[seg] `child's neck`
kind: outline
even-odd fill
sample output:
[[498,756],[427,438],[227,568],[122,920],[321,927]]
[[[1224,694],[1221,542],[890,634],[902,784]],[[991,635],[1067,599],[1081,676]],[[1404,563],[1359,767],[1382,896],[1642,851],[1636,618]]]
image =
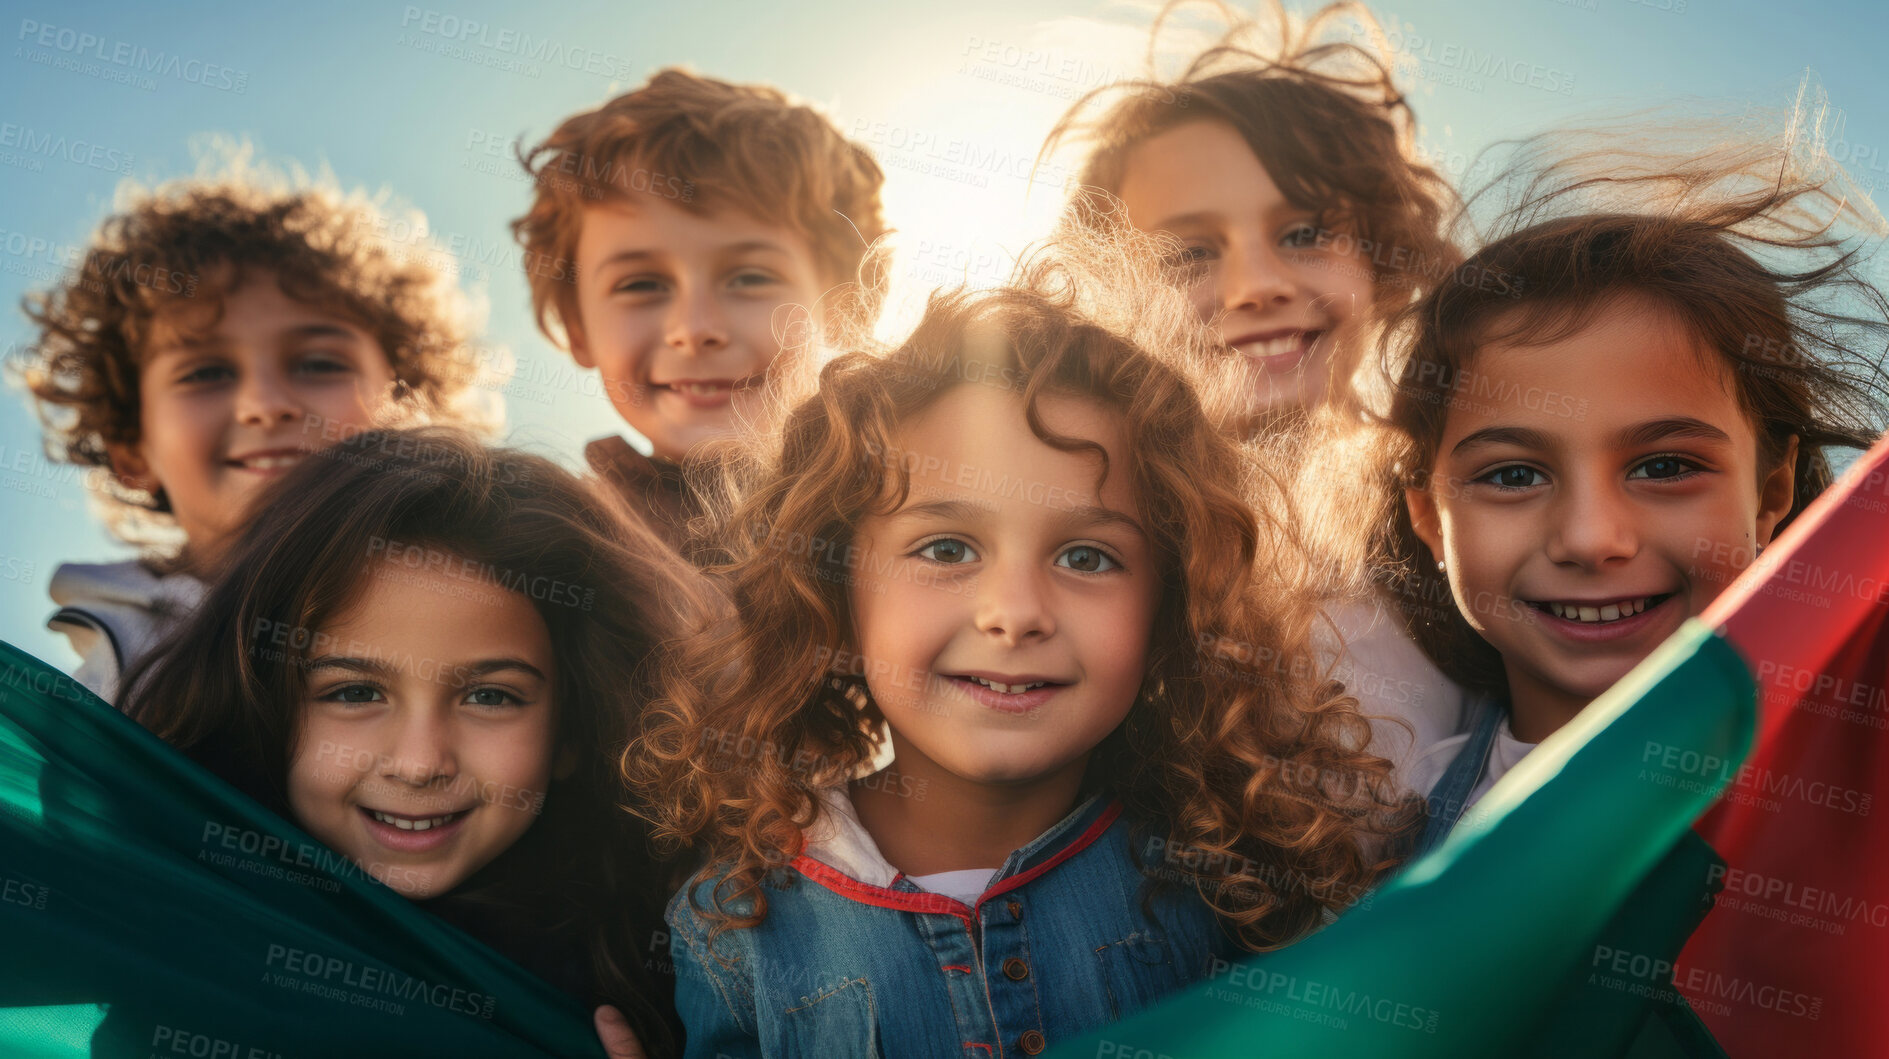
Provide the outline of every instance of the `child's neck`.
[[1575,695],[1510,667],[1508,674],[1510,694],[1510,730],[1516,741],[1532,744],[1539,743],[1570,721],[1592,701],[1592,697]]
[[945,871],[997,868],[1016,850],[1042,835],[1076,806],[1088,756],[1050,775],[1022,783],[993,784],[968,781],[945,770],[907,745],[900,745],[896,762],[864,784],[853,784],[850,793],[859,819],[887,861],[905,875],[927,875]]

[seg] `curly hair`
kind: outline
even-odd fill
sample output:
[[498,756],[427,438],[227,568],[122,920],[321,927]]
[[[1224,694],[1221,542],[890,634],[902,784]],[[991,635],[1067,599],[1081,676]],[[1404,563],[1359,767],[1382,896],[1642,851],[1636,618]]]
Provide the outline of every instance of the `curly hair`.
[[[1375,575],[1395,598],[1415,639],[1440,669],[1466,688],[1503,695],[1508,685],[1500,656],[1458,612],[1447,580],[1412,525],[1404,489],[1428,487],[1450,408],[1485,383],[1472,369],[1479,348],[1551,343],[1579,332],[1624,297],[1642,298],[1669,311],[1724,367],[1736,400],[1757,430],[1759,472],[1770,473],[1797,438],[1793,503],[1775,529],[1780,532],[1832,482],[1829,449],[1867,449],[1889,424],[1889,379],[1881,365],[1889,346],[1889,299],[1862,274],[1864,238],[1885,228],[1866,197],[1857,197],[1803,122],[1792,121],[1785,140],[1733,135],[1702,121],[1628,135],[1610,123],[1521,140],[1506,171],[1471,198],[1502,202],[1492,240],[1395,323],[1382,348],[1381,382],[1392,396],[1387,415],[1363,429],[1378,439],[1360,447],[1374,465],[1366,475],[1382,507],[1375,518],[1352,522],[1377,526]],[[1708,141],[1697,150],[1669,153],[1689,136]],[[1663,145],[1657,152],[1632,147],[1648,141]]]
[[[1159,883],[1190,887],[1254,950],[1284,945],[1360,895],[1391,865],[1377,839],[1406,827],[1387,790],[1388,762],[1364,752],[1370,733],[1353,700],[1316,672],[1312,609],[1298,590],[1287,497],[1241,447],[1215,430],[1184,373],[1073,307],[1080,298],[1071,272],[1038,262],[1025,271],[1026,285],[982,293],[936,293],[912,335],[889,356],[857,351],[834,359],[820,373],[818,392],[781,420],[754,485],[726,523],[720,544],[736,617],[688,640],[663,670],[665,693],[626,768],[652,807],[658,840],[701,849],[707,861],[697,879],[718,879],[709,916],[718,930],[756,925],[767,915],[763,883],[801,851],[802,833],[821,817],[819,789],[845,783],[872,754],[872,728],[882,716],[861,676],[839,663],[853,630],[842,565],[863,518],[900,502],[910,487],[910,468],[883,455],[896,450],[896,429],[957,385],[1004,385],[1020,393],[1032,432],[1053,448],[1093,451],[1093,442],[1048,434],[1036,407],[1044,393],[1092,399],[1123,421],[1133,462],[1122,469],[1142,502],[1163,584],[1140,695],[1124,723],[1094,751],[1089,776],[1104,777],[1144,834],[1199,854]],[[762,750],[730,756],[722,744]]]
[[[412,396],[411,413],[470,427],[486,427],[489,416],[463,399],[472,375],[471,312],[459,288],[420,246],[401,246],[400,230],[424,235],[425,223],[418,215],[394,217],[360,195],[345,198],[323,185],[292,188],[265,175],[247,172],[218,178],[185,180],[148,190],[131,186],[121,192],[121,208],[103,221],[74,271],[59,286],[27,295],[22,308],[39,330],[20,373],[37,406],[49,454],[73,464],[110,469],[109,447],[135,445],[142,436],[139,371],[157,319],[180,306],[219,306],[252,270],[272,272],[286,296],[358,324],[379,342],[397,381],[395,393]],[[145,543],[144,527],[175,529],[167,497],[126,484],[108,473],[92,477],[105,502],[108,526],[122,539]]]
[[[127,714],[277,812],[289,813],[286,784],[300,709],[307,700],[308,657],[324,649],[319,632],[346,612],[376,576],[402,576],[413,545],[428,551],[426,561],[453,556],[483,589],[524,594],[546,623],[557,665],[552,692],[560,707],[557,746],[576,749],[580,764],[572,778],[553,781],[541,818],[512,849],[451,896],[453,902],[529,919],[585,939],[601,999],[624,1008],[653,1055],[671,1050],[657,982],[640,957],[660,923],[665,874],[653,863],[643,825],[621,805],[627,798],[618,761],[657,686],[653,666],[659,647],[699,621],[714,603],[692,570],[605,489],[572,475],[550,460],[518,450],[489,448],[457,428],[364,432],[306,459],[274,484],[201,607],[126,678]],[[269,629],[307,630],[298,636],[271,638]]]
[[[1239,134],[1291,204],[1320,216],[1320,228],[1351,236],[1371,263],[1378,310],[1398,310],[1449,273],[1461,256],[1445,229],[1455,215],[1456,196],[1445,178],[1422,158],[1415,141],[1415,116],[1393,78],[1388,46],[1375,18],[1359,3],[1328,4],[1296,27],[1278,0],[1269,3],[1276,40],[1262,42],[1262,25],[1213,0],[1205,5],[1224,27],[1222,35],[1172,79],[1152,75],[1163,29],[1191,0],[1168,0],[1150,29],[1149,77],[1102,86],[1072,105],[1046,138],[1045,155],[1069,139],[1087,148],[1074,200],[1088,217],[1102,219],[1112,214],[1107,202],[1121,192],[1128,156],[1143,141],[1190,122],[1221,121]],[[1109,107],[1097,118],[1082,117],[1105,102]]]
[[644,86],[567,119],[541,143],[519,151],[519,161],[535,184],[533,205],[511,227],[522,248],[537,323],[548,338],[562,346],[577,315],[575,254],[586,210],[603,203],[659,199],[697,215],[732,209],[805,237],[824,279],[843,288],[834,304],[849,317],[870,317],[883,290],[884,259],[869,248],[887,231],[880,202],[883,173],[869,152],[844,138],[825,116],[766,85],[737,85],[671,67],[657,72]]

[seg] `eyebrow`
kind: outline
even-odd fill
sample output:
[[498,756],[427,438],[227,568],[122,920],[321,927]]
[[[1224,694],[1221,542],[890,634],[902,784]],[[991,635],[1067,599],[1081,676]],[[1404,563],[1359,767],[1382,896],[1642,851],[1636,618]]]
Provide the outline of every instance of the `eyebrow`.
[[[786,248],[775,242],[757,239],[744,241],[718,248],[717,255],[739,254],[754,251],[764,251],[785,255],[789,253]],[[599,269],[618,263],[633,263],[651,260],[661,256],[661,251],[653,249],[625,249],[610,254],[598,264]]]
[[1617,446],[1625,448],[1638,447],[1669,439],[1684,439],[1703,440],[1728,444],[1732,441],[1724,430],[1695,418],[1682,416],[1665,418],[1636,425],[1622,430],[1616,437]]
[[1150,226],[1154,230],[1165,230],[1180,227],[1197,226],[1210,226],[1220,223],[1223,215],[1219,211],[1209,210],[1201,210],[1163,218]]
[[[953,521],[971,521],[981,515],[988,513],[989,509],[972,502],[959,500],[937,500],[903,507],[894,513],[894,517],[911,516],[923,518],[938,518]],[[1126,513],[1095,505],[1080,505],[1061,510],[1065,522],[1092,526],[1119,525],[1145,538],[1149,535],[1138,521]]]
[[[1614,448],[1638,448],[1661,441],[1677,439],[1693,439],[1728,444],[1732,441],[1726,431],[1693,417],[1678,416],[1649,421],[1624,428],[1614,436]],[[1552,447],[1547,436],[1533,429],[1511,426],[1493,426],[1472,432],[1459,441],[1451,450],[1453,455],[1466,449],[1484,445],[1507,444],[1519,447],[1540,450]]]
[[[321,656],[310,660],[306,668],[311,673],[318,670],[339,670],[361,673],[386,679],[395,676],[401,668],[383,659],[343,656]],[[516,657],[499,657],[455,667],[451,670],[475,678],[502,671],[518,671],[542,681],[546,680],[545,674],[534,665]]]
[[[227,341],[215,333],[195,335],[180,333],[171,340],[153,350],[150,356],[154,360],[170,356],[192,355],[222,350],[228,345]],[[322,322],[294,325],[286,331],[286,337],[292,340],[324,337],[357,340],[357,331],[341,324]]]
[[1507,444],[1530,449],[1546,449],[1551,447],[1546,436],[1540,432],[1529,428],[1513,426],[1491,426],[1474,431],[1458,441],[1451,451],[1452,455],[1460,454],[1465,449],[1488,445]]

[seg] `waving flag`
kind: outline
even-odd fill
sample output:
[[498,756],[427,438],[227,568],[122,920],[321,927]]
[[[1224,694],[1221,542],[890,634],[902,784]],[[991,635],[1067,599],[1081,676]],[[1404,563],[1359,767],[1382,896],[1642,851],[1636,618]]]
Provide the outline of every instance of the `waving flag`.
[[[1060,1054],[1105,1057],[1282,1056],[1614,1055],[1889,1056],[1889,1006],[1879,995],[1889,980],[1889,829],[1876,820],[1889,793],[1889,437],[1872,449],[1709,609],[1503,778],[1443,844],[1337,923],[1299,945],[1223,969],[1184,996],[1068,1047]],[[1709,913],[1696,900],[1716,891]]]
[[1708,626],[1693,620],[1617,685],[1529,755],[1470,810],[1445,842],[1332,926],[1292,947],[1223,968],[1178,998],[1067,1046],[1060,1054],[1129,1059],[1270,1056],[1456,1057],[1470,1055],[1616,1055],[1637,1040],[1653,1054],[1713,1054],[1709,1037],[1684,1024],[1647,1026],[1648,1001],[1669,995],[1673,958],[1697,914],[1697,884],[1715,860],[1688,828],[1722,787],[1722,770],[1699,763],[1738,761],[1750,746],[1755,692],[1744,663]]
[[316,1059],[333,1056],[602,1056],[587,1014],[576,1002],[364,875],[351,863],[187,759],[59,672],[7,644],[0,644],[0,1054],[10,1057],[218,1056],[227,1059]]
[[1678,981],[1731,1056],[1889,1056],[1889,867],[1889,665],[1889,438],[1883,439],[1799,519],[1707,613],[1750,666],[1761,692],[1759,735],[1750,760],[1728,772],[1728,793],[1698,825],[1727,863],[1719,901],[1684,953]]

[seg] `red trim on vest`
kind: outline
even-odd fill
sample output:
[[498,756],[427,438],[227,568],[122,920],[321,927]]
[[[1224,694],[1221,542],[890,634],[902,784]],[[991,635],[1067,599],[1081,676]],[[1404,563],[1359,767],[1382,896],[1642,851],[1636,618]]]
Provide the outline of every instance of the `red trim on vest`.
[[866,904],[911,912],[952,915],[969,923],[977,908],[991,898],[1015,889],[1042,875],[1095,842],[1122,813],[1119,801],[1109,805],[1086,830],[1048,860],[1024,872],[1001,881],[978,898],[976,906],[968,906],[943,894],[901,891],[862,882],[802,853],[795,857],[790,865],[807,878],[844,897]]

